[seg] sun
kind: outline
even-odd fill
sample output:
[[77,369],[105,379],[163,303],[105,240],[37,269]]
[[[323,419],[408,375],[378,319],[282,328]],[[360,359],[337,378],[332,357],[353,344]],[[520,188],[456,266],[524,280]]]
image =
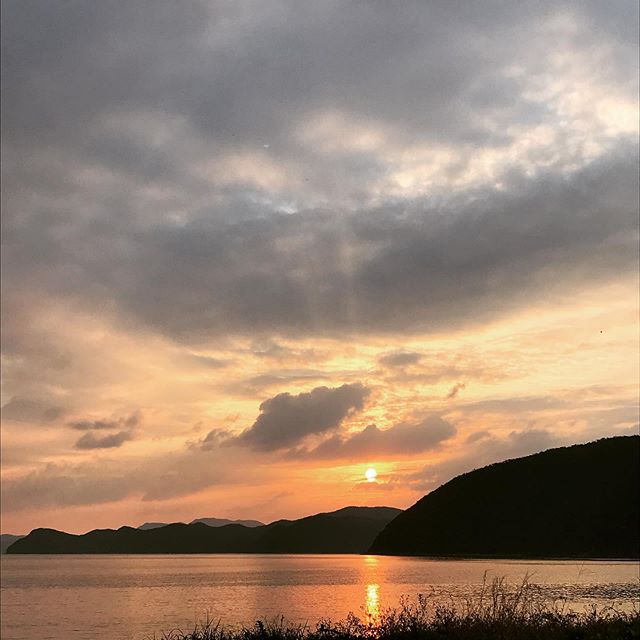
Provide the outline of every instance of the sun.
[[366,470],[365,475],[366,478],[368,482],[375,482],[375,481],[377,477],[377,471],[373,468],[371,467]]

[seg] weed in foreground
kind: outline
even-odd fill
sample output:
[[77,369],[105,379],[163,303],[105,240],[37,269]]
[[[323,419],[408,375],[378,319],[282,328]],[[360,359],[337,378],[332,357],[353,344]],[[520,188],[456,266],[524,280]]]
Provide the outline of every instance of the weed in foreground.
[[414,600],[402,597],[399,607],[383,610],[377,618],[364,620],[353,614],[340,621],[321,620],[314,626],[286,624],[284,616],[272,621],[257,621],[253,626],[232,630],[223,628],[220,623],[209,620],[191,632],[173,631],[162,636],[162,640],[409,640],[413,639],[440,640],[640,640],[640,607],[628,612],[613,608],[592,606],[584,612],[576,612],[567,608],[564,601],[550,602],[543,597],[539,588],[526,577],[521,584],[514,588],[510,587],[504,578],[496,578],[490,583],[484,580],[479,595],[462,599],[451,599],[445,603],[431,595],[420,595]]

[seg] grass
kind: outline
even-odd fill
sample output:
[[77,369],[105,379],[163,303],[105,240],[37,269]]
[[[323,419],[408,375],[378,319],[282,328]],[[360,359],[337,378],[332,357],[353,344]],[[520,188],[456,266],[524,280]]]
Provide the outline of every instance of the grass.
[[421,595],[414,601],[402,599],[398,608],[385,610],[376,615],[369,614],[362,617],[351,614],[343,621],[322,620],[314,626],[287,624],[284,617],[274,621],[257,621],[253,626],[230,630],[211,620],[189,632],[173,631],[162,636],[163,640],[409,640],[413,639],[438,640],[640,640],[640,610],[636,606],[631,613],[609,606],[597,608],[596,604],[581,612],[570,610],[563,601],[550,602],[543,597],[539,589],[526,578],[520,585],[511,588],[502,577],[489,583],[485,580],[479,594],[475,597],[445,602]]

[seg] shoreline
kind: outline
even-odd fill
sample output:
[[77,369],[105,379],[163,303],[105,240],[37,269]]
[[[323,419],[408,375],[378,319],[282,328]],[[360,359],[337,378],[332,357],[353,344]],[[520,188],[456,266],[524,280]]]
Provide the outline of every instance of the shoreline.
[[123,556],[140,557],[185,556],[194,557],[198,556],[209,557],[221,556],[226,557],[240,556],[275,557],[294,556],[298,557],[315,556],[319,557],[346,556],[381,558],[406,558],[439,561],[449,561],[472,562],[477,561],[534,562],[609,562],[640,563],[640,557],[607,557],[525,556],[493,556],[489,555],[451,556],[441,556],[409,554],[386,554],[378,553],[374,554],[345,552],[246,552],[166,552],[133,553],[117,552],[76,553],[55,552],[37,553],[12,552],[0,554],[0,558],[7,556],[18,557],[59,556],[88,557]]

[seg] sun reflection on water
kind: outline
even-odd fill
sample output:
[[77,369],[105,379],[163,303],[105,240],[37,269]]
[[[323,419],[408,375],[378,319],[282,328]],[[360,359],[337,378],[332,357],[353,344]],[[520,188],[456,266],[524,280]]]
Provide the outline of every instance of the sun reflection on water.
[[362,568],[361,580],[365,588],[364,613],[366,622],[371,625],[376,623],[379,619],[380,613],[380,581],[378,571],[379,559],[374,556],[368,555],[363,557],[364,562]]
[[380,588],[377,583],[371,583],[366,586],[366,594],[365,611],[367,618],[367,622],[372,623],[376,622],[380,615],[379,594]]

